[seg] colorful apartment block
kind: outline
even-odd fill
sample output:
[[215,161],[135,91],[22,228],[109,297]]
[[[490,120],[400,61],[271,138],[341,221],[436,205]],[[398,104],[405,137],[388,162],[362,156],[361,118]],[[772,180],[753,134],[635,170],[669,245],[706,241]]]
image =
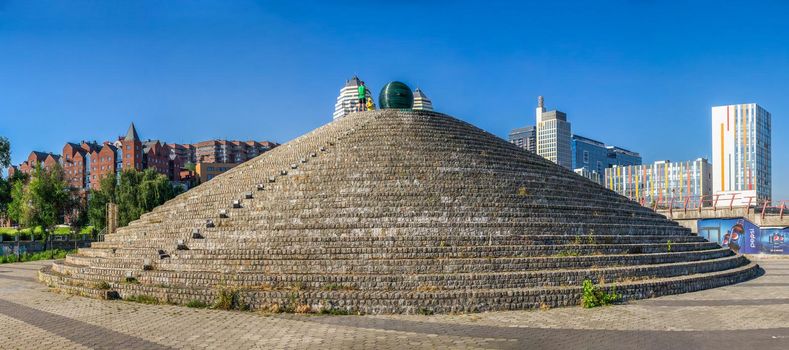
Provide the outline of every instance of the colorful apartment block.
[[723,195],[730,194],[738,195],[742,198],[753,197],[760,202],[771,198],[771,114],[763,108],[754,103],[712,107],[712,150],[714,189],[714,193]]
[[615,166],[605,169],[605,187],[629,198],[646,204],[655,203],[668,204],[673,202],[677,206],[682,206],[685,199],[699,201],[702,195],[709,198],[712,193],[712,173],[710,163],[703,157],[692,161],[672,162],[667,160],[655,162],[651,164],[627,166]]

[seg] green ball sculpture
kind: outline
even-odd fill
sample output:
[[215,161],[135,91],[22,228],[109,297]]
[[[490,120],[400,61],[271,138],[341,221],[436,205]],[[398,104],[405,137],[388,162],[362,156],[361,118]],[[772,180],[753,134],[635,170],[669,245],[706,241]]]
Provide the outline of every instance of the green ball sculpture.
[[407,85],[398,81],[394,81],[385,85],[382,89],[379,95],[379,108],[384,109],[412,109],[414,100],[413,93]]

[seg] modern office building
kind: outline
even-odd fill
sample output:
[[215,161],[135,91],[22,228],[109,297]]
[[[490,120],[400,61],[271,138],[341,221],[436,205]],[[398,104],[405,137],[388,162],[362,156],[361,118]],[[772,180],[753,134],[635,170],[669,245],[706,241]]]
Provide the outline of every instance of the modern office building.
[[[359,110],[358,102],[359,98],[358,88],[361,82],[361,81],[357,76],[353,76],[351,79],[346,81],[345,84],[341,90],[335,105],[335,110],[333,114],[333,119],[339,118],[349,113]],[[369,86],[366,90],[366,97],[372,99],[372,95]]]
[[742,198],[752,196],[759,202],[771,198],[771,114],[756,103],[742,104],[712,107],[712,150],[714,189],[714,194],[734,194]]
[[567,121],[566,114],[557,110],[547,111],[544,107],[544,101],[542,96],[539,96],[536,111],[536,132],[537,154],[556,163],[571,170],[572,166],[571,137],[571,125]]
[[508,140],[515,145],[531,152],[536,153],[536,126],[527,126],[525,127],[512,129],[508,136]]
[[639,153],[627,150],[619,147],[607,145],[605,143],[579,135],[573,135],[571,139],[572,161],[572,168],[579,174],[601,184],[605,181],[605,169],[615,166],[641,165],[642,159]]
[[649,205],[656,202],[665,205],[673,202],[675,206],[683,206],[685,198],[698,201],[701,196],[710,196],[712,192],[712,172],[710,163],[705,158],[699,158],[693,161],[673,162],[667,160],[654,162],[653,164],[624,166],[615,166],[605,169],[605,187],[629,198]]
[[433,107],[432,102],[424,93],[421,89],[417,88],[414,92],[414,97],[413,110],[422,110],[433,111]]

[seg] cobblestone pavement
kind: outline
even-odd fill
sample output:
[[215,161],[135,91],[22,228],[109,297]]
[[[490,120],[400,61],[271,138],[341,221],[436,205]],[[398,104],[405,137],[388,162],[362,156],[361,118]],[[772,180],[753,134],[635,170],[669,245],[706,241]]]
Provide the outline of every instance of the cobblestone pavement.
[[0,265],[0,349],[254,349],[319,347],[325,348],[394,349],[428,348],[581,349],[784,349],[789,348],[789,260],[760,261],[767,274],[746,283],[688,294],[632,302],[628,304],[592,309],[572,308],[456,315],[318,316],[288,315],[271,315],[247,312],[233,312],[160,305],[146,305],[121,301],[104,301],[52,293],[36,281],[36,270],[47,262]]

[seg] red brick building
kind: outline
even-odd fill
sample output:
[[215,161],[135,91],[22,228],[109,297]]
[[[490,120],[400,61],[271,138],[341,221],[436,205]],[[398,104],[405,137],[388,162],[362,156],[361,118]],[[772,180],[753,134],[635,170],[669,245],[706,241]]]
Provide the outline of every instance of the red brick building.
[[90,182],[90,170],[91,156],[100,146],[94,142],[86,142],[84,141],[79,144],[71,143],[66,143],[62,151],[62,165],[65,175],[67,181],[72,188],[85,189]]
[[100,148],[91,153],[90,162],[90,181],[89,188],[95,189],[99,189],[101,180],[105,177],[109,176],[113,176],[117,173],[117,169],[119,164],[118,149],[115,145],[109,142],[105,141]]
[[130,169],[143,170],[143,161],[142,144],[135,127],[133,123],[132,123],[129,128],[125,137],[121,139],[119,139],[122,156],[122,170]]
[[[143,165],[146,169],[150,168],[161,174],[168,176],[171,180],[175,180],[173,170],[171,166],[171,152],[169,146],[157,140],[150,140],[143,142]],[[183,166],[182,161],[177,161]]]
[[195,174],[182,171],[186,163],[241,163],[253,158],[278,145],[273,142],[212,140],[193,144],[170,144],[157,140],[142,141],[133,122],[129,127],[125,136],[118,137],[117,141],[113,142],[106,141],[101,144],[96,142],[66,143],[62,150],[62,157],[54,154],[35,151],[30,154],[27,160],[16,166],[11,166],[8,171],[9,176],[17,172],[31,173],[38,162],[49,168],[59,162],[64,169],[66,180],[73,189],[86,191],[99,188],[101,179],[108,176],[115,176],[121,171],[128,169],[142,170],[149,168],[167,176],[172,181],[183,181]]
[[254,141],[210,140],[195,144],[195,157],[197,163],[242,163],[256,157],[265,152],[277,146],[277,144],[267,141],[258,142]]
[[14,173],[19,172],[25,173],[29,175],[33,172],[37,164],[42,164],[43,168],[49,169],[56,164],[60,162],[61,156],[50,153],[48,153],[37,151],[32,151],[26,160],[16,166],[10,166],[8,169],[8,175],[12,177]]

